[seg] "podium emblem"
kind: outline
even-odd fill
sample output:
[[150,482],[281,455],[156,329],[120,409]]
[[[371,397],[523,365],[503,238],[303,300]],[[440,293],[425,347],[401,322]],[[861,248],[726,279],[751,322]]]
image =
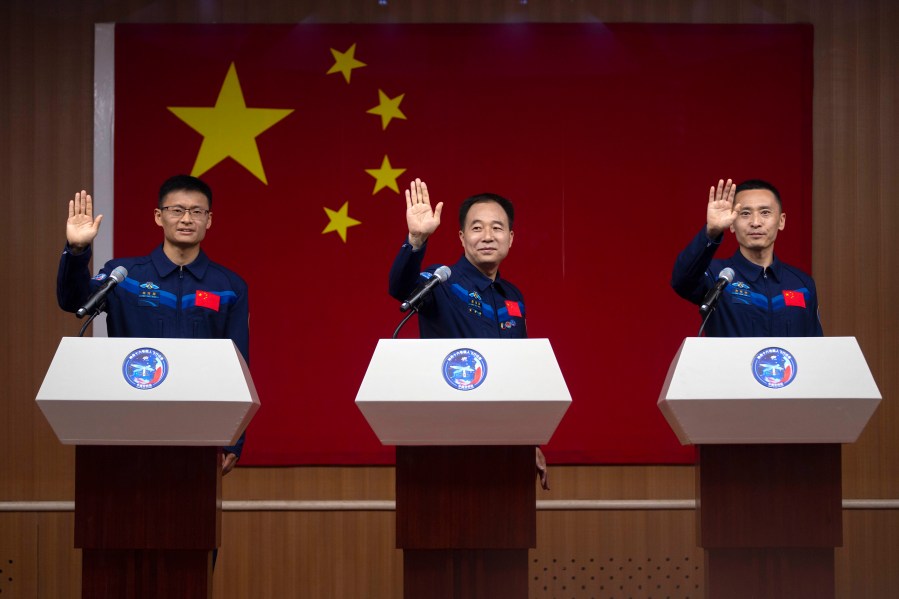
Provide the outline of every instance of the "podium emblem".
[[487,373],[487,363],[483,356],[473,349],[463,348],[451,352],[443,361],[443,376],[447,383],[455,389],[465,391],[475,389],[485,380]]
[[752,364],[753,374],[759,383],[769,388],[776,389],[784,387],[794,380],[797,373],[797,365],[795,359],[787,350],[776,347],[769,347],[758,352],[754,357]]
[[160,352],[152,348],[139,348],[128,354],[123,364],[123,375],[127,382],[132,386],[138,389],[151,389],[158,386],[165,380],[169,368],[167,358]]

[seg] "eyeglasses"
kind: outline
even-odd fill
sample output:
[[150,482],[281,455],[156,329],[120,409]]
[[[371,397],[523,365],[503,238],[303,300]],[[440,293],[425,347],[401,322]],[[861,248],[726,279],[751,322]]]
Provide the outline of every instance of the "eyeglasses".
[[193,208],[189,209],[179,206],[166,206],[160,208],[160,211],[166,212],[172,219],[179,219],[189,212],[192,218],[201,219],[205,219],[208,215],[210,211],[207,209]]

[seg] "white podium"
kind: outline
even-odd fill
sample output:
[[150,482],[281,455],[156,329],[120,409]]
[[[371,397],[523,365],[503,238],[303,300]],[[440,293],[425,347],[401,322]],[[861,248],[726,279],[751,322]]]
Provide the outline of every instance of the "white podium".
[[437,599],[460,597],[527,598],[527,551],[536,544],[535,445],[547,443],[572,400],[550,345],[547,339],[432,339],[424,340],[380,340],[356,397],[357,405],[382,443],[397,446],[396,500],[397,546],[404,551],[404,598]]
[[[35,399],[60,441],[65,444],[86,445],[140,445],[227,446],[234,443],[249,423],[260,404],[248,367],[233,342],[226,339],[180,339],[90,338],[67,337],[62,340]],[[148,365],[155,367],[155,357],[143,362],[134,362],[129,373],[124,372],[126,357],[142,348],[156,349],[166,361],[165,379],[157,385],[130,383],[126,374],[139,373]]]
[[842,544],[841,443],[855,442],[882,399],[856,340],[848,337],[816,338],[686,338],[674,358],[657,403],[682,444],[698,444],[697,515],[699,544],[705,549],[707,599],[755,597],[805,599],[835,597],[834,548]]
[[260,406],[250,373],[239,351],[230,340],[208,339],[97,338],[63,338],[37,395],[37,403],[60,440],[76,447],[75,546],[82,549],[82,599],[132,597],[208,598],[211,594],[211,551],[219,545],[221,496],[220,448],[235,443]]
[[[386,445],[537,445],[547,443],[571,402],[571,398],[548,339],[409,339],[379,341],[356,397],[356,404],[382,443]],[[450,353],[467,348],[474,350],[485,357],[483,381],[469,390],[461,390],[446,381],[442,364]],[[459,375],[476,375],[462,364]]]

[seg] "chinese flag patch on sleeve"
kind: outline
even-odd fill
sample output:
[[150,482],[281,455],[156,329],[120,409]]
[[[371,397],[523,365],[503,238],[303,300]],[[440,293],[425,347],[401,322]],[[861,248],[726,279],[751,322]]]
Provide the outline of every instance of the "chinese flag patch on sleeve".
[[198,290],[196,293],[196,298],[195,303],[197,307],[205,307],[219,312],[220,304],[220,296],[214,293]]
[[785,302],[785,306],[794,306],[799,307],[806,308],[805,297],[802,292],[789,290],[785,290],[782,292]]
[[505,303],[508,312],[510,316],[521,317],[522,315],[520,308],[519,303],[511,300],[506,300]]

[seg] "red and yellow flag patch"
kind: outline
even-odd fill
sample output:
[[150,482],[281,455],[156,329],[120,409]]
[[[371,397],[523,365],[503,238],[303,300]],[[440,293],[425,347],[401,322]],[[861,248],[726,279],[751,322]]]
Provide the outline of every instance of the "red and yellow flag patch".
[[214,293],[198,290],[196,293],[196,299],[195,303],[197,307],[205,307],[219,312],[220,304],[220,296]]
[[793,306],[806,308],[805,296],[802,292],[789,290],[782,291],[786,306]]

